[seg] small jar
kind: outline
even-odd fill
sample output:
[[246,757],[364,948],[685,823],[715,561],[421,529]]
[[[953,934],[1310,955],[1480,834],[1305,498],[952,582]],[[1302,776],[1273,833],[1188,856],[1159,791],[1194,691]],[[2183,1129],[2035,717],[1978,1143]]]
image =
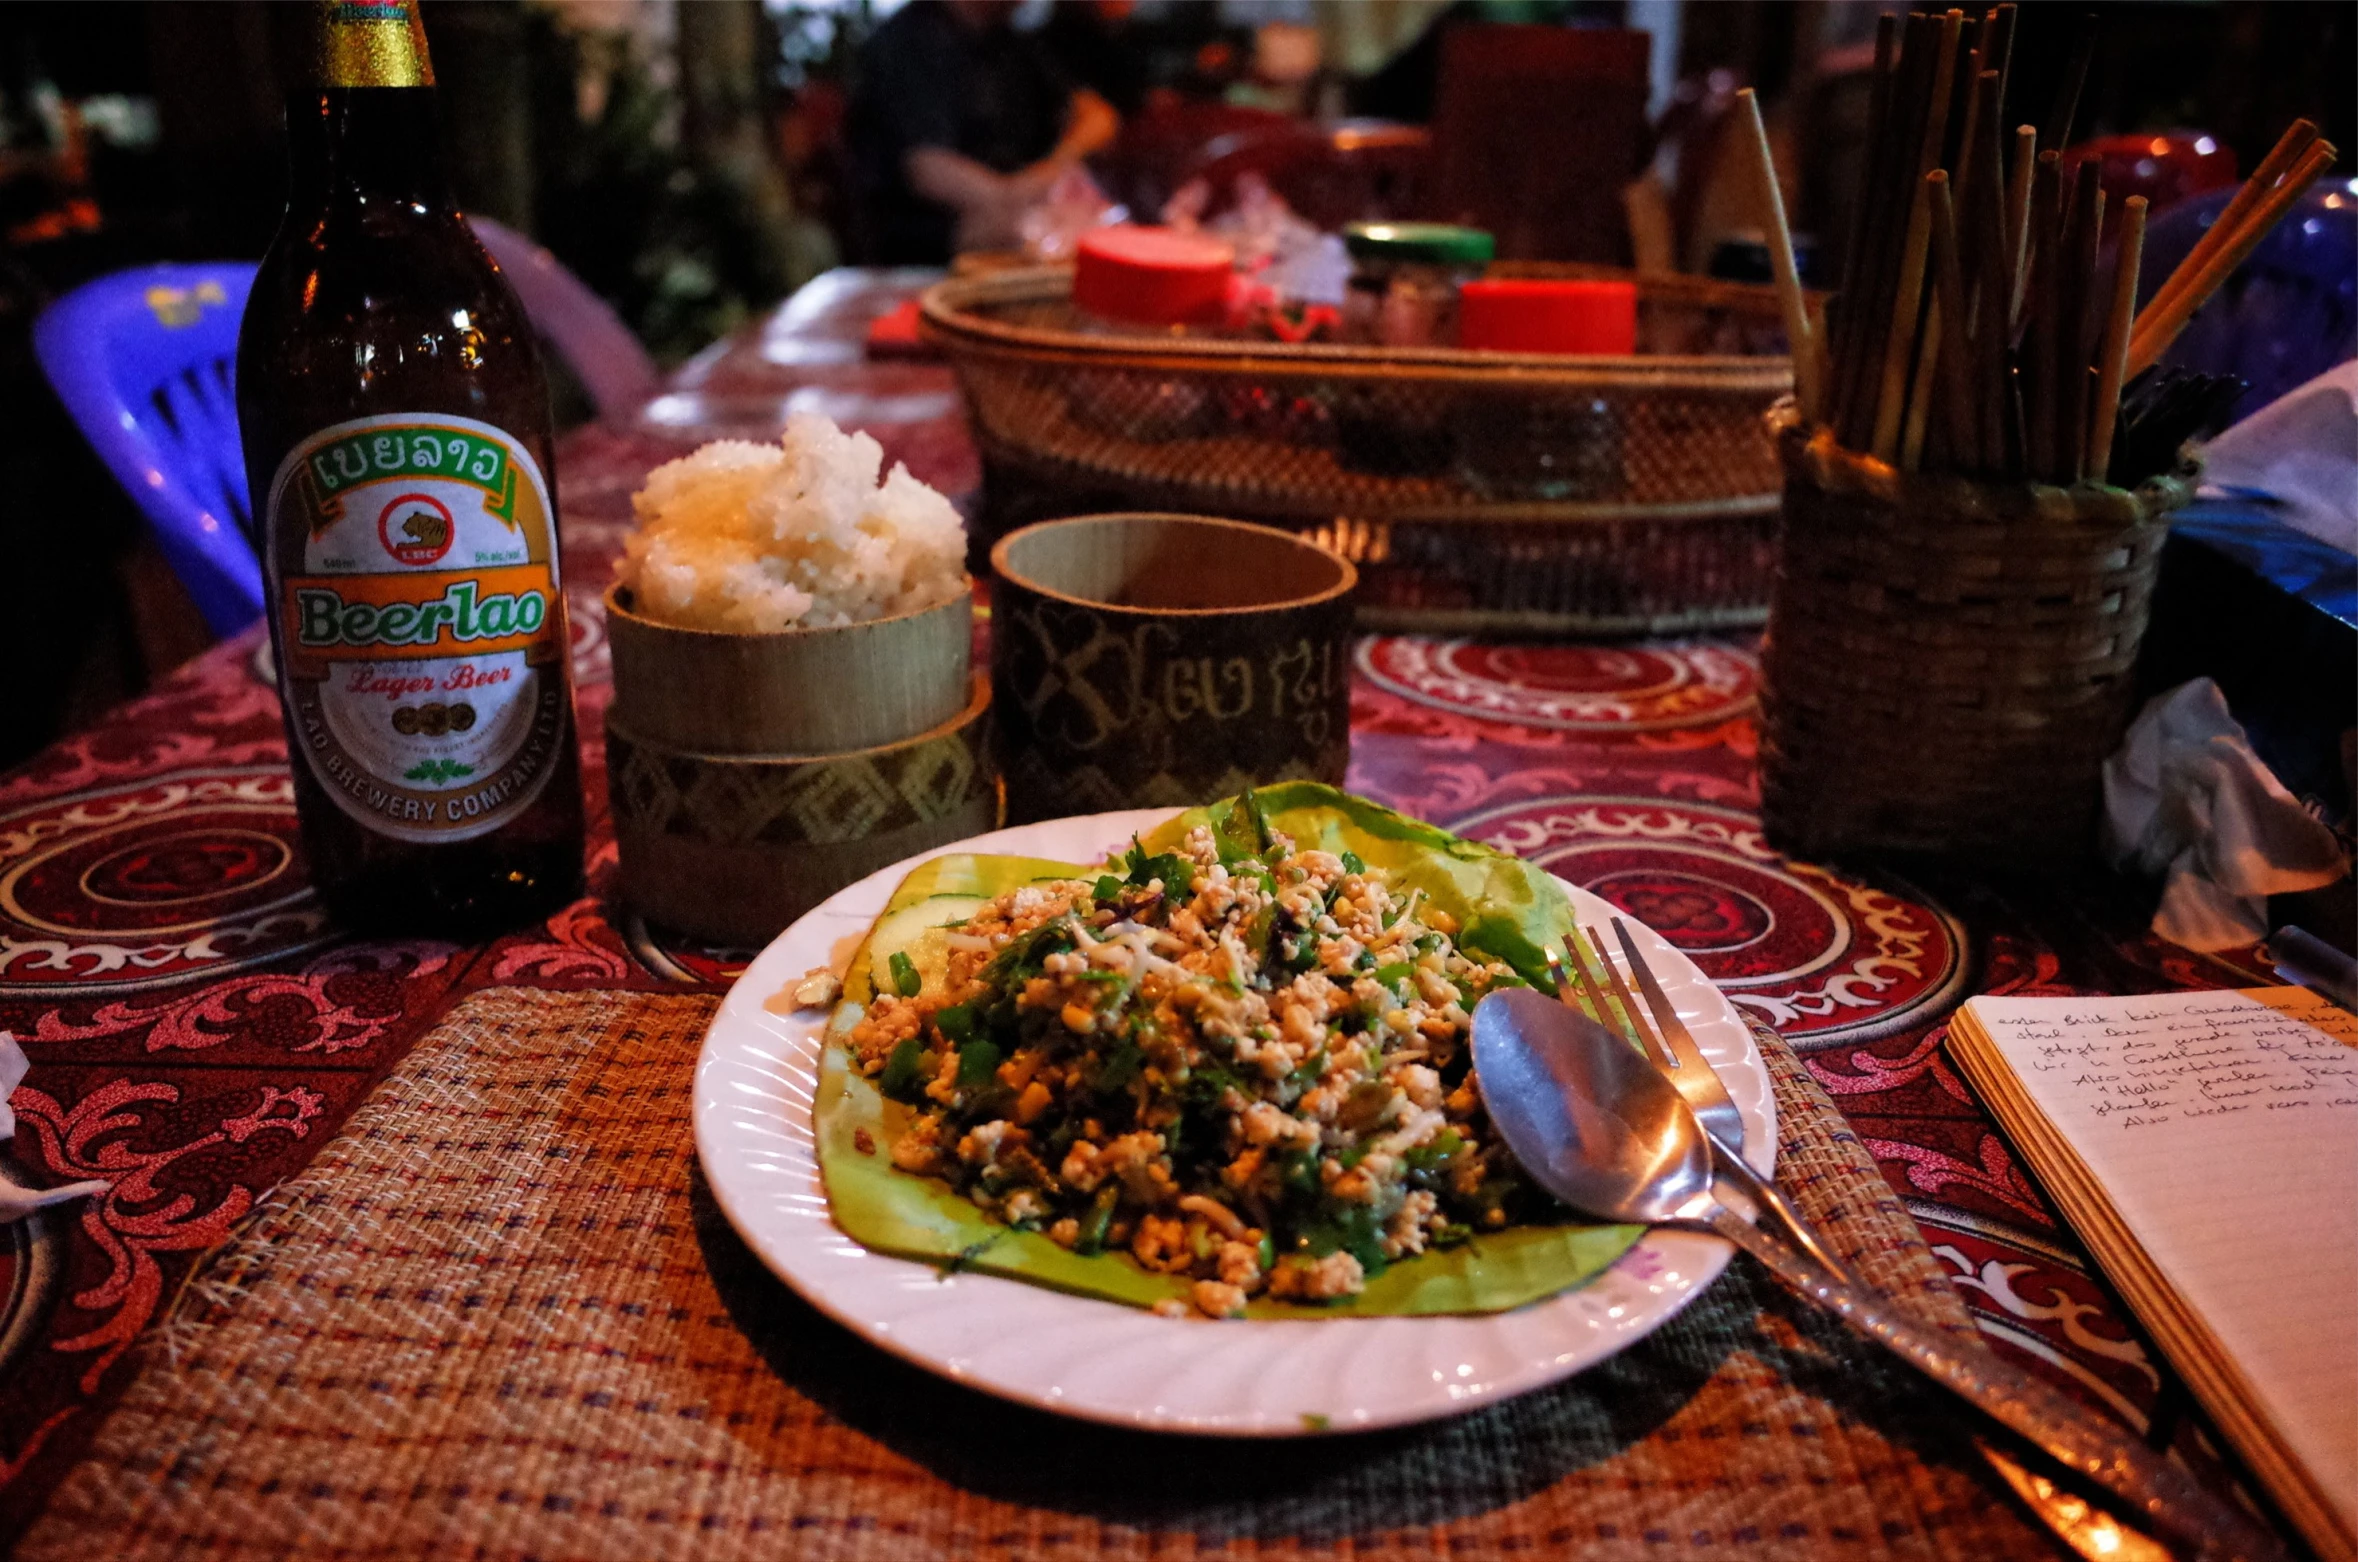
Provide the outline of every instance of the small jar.
[[1494,237],[1484,230],[1452,225],[1424,223],[1356,223],[1345,228],[1344,241],[1353,263],[1343,314],[1343,339],[1355,343],[1400,347],[1450,346],[1455,344],[1458,287],[1479,277],[1495,255]]
[[[1601,501],[1624,494],[1624,429],[1618,401],[1580,386],[1523,386],[1473,392],[1458,403],[1456,422],[1458,476],[1468,487],[1494,501]],[[1461,293],[1461,345],[1469,349],[1531,354],[1627,357],[1637,350],[1638,289],[1633,282],[1613,280],[1509,279],[1471,282]]]
[[[1235,280],[1233,246],[1222,241],[1164,228],[1122,225],[1092,229],[1077,244],[1073,293],[1077,322],[1086,331],[1135,337],[1218,333],[1228,313]],[[1062,376],[1069,414],[1077,424],[1127,440],[1152,443],[1195,437],[1204,431],[1209,405],[1205,387],[1195,377],[1142,367],[1080,367]]]
[[1155,227],[1122,225],[1096,228],[1078,242],[1072,300],[1081,313],[1135,334],[1138,330],[1183,332],[1192,328],[1218,328],[1226,318],[1234,275],[1235,247],[1207,236]]

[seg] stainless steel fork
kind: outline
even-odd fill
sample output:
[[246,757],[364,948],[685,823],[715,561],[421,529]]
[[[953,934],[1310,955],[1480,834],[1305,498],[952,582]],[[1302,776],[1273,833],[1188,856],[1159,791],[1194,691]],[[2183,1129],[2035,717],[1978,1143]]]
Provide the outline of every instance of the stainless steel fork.
[[[1653,1016],[1650,1024],[1593,928],[1579,928],[1565,941],[1581,993],[1602,1023],[1623,1032],[1673,1082],[1713,1144],[1718,1171],[1750,1200],[1760,1217],[1776,1225],[1790,1241],[1836,1277],[1850,1282],[1856,1276],[1821,1242],[1772,1181],[1759,1177],[1744,1159],[1744,1125],[1740,1111],[1679,1016],[1619,917],[1612,920],[1625,958]],[[1562,965],[1551,952],[1550,961],[1563,1002],[1575,1001],[1562,978]],[[1600,987],[1600,975],[1616,1002],[1609,1006]],[[1617,1025],[1612,1014],[1617,1007],[1624,1020]]]

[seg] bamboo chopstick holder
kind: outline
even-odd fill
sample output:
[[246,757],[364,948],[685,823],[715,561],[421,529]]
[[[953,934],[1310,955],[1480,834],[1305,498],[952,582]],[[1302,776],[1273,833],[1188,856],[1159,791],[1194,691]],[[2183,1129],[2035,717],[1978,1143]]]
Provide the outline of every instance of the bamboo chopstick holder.
[[2147,197],[2133,195],[2125,202],[2118,242],[2112,297],[2099,361],[2100,375],[2088,433],[2088,456],[2083,476],[2095,482],[2109,482],[2110,459],[2126,372],[2136,290],[2148,207]]

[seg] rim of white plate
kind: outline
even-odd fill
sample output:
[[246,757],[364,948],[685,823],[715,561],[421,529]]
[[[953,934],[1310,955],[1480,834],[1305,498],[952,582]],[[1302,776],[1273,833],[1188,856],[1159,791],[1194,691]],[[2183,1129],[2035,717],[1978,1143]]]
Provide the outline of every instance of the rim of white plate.
[[[1001,852],[1088,863],[1175,810],[1131,810],[1002,829],[910,857],[843,889],[781,934],[747,968],[711,1021],[694,1075],[697,1154],[720,1209],[761,1262],[814,1307],[872,1344],[957,1382],[1029,1406],[1132,1429],[1245,1437],[1304,1435],[1405,1425],[1469,1411],[1558,1381],[1605,1359],[1660,1327],[1720,1275],[1733,1251],[1723,1240],[1688,1232],[1652,1231],[1590,1283],[1511,1312],[1473,1316],[1224,1321],[1177,1319],[973,1271],[944,1277],[933,1265],[867,1251],[832,1224],[815,1157],[811,1115],[825,1014],[764,1006],[814,966],[844,960],[910,868],[945,852]],[[1776,1124],[1768,1077],[1750,1032],[1732,1006],[1682,953],[1634,919],[1624,918],[1677,1009],[1734,1097],[1746,1124],[1747,1159],[1764,1175],[1772,1172]],[[1584,923],[1618,914],[1606,902],[1568,885]]]

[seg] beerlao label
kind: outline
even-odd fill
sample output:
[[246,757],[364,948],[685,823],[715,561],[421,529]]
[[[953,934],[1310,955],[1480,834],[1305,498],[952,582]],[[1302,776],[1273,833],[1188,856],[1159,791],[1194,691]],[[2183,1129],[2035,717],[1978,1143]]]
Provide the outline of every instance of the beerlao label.
[[302,759],[340,808],[371,830],[411,842],[454,841],[485,834],[529,806],[549,780],[567,730],[566,643],[552,507],[543,475],[523,445],[492,425],[454,416],[413,414],[372,417],[325,428],[294,447],[273,479],[268,499],[270,598],[278,618],[279,680]]

